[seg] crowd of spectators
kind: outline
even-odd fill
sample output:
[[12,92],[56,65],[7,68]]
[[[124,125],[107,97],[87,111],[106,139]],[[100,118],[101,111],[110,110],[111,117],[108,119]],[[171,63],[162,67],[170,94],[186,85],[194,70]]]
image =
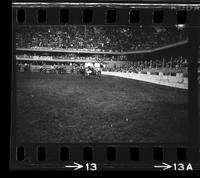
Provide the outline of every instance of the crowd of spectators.
[[[65,56],[60,56],[60,60],[61,59],[67,58],[71,60],[67,60],[64,62],[56,62],[56,60],[47,60],[48,63],[51,63],[51,65],[73,65],[80,66],[80,63],[84,65],[85,61],[89,62],[91,59],[91,62],[96,62],[94,61],[98,58],[103,58],[99,60],[102,62],[100,63],[104,64],[102,70],[107,71],[132,73],[131,72],[139,73],[138,72],[144,73],[151,72],[159,73],[157,72],[169,73],[170,71],[176,73],[178,72],[183,73],[187,73],[188,65],[188,60],[187,58],[182,56],[172,57],[164,57],[161,59],[143,59],[125,60],[125,56],[121,56],[124,60],[124,61],[116,60],[120,58],[119,55],[117,58],[116,56],[108,57],[96,55],[90,56],[78,56],[74,54],[73,55]],[[26,59],[31,59],[30,63],[29,61],[23,62],[18,62],[18,64],[27,64],[25,63],[32,65],[41,65],[45,63],[45,59],[51,59],[49,58],[55,59],[55,56],[38,56],[21,55],[17,56]],[[110,61],[112,64],[111,66],[109,63]],[[41,61],[37,59],[42,59]],[[82,63],[80,62],[82,59]],[[121,62],[120,64],[117,62]],[[77,60],[78,62],[75,61]]]
[[141,50],[146,50],[172,44],[186,39],[187,38],[185,30],[178,30],[177,28],[167,27],[158,28],[148,27],[113,26],[54,26],[19,26],[16,30],[16,48],[35,48],[50,49],[77,50],[93,51],[112,52],[125,52]]
[[161,72],[166,73],[166,74],[171,72],[174,73],[188,73],[188,59],[184,58],[186,57],[178,56],[180,57],[172,57],[164,58],[159,60],[153,59],[155,60],[148,59],[150,60],[137,60],[137,59],[132,62],[131,61],[124,63],[120,66],[115,65],[111,67],[107,67],[103,70],[105,71],[122,72],[129,73],[133,72],[138,73],[138,72],[145,73],[149,72],[152,73],[157,73]]

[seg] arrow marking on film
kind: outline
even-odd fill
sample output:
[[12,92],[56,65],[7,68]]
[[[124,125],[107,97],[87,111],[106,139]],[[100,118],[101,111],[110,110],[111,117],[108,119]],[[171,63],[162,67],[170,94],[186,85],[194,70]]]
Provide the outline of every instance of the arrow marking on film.
[[162,165],[155,165],[154,168],[164,168],[161,170],[166,170],[171,168],[172,166],[166,163],[162,162]]
[[65,168],[74,168],[74,170],[77,170],[83,168],[83,165],[79,164],[75,162],[72,163],[76,165],[66,165]]

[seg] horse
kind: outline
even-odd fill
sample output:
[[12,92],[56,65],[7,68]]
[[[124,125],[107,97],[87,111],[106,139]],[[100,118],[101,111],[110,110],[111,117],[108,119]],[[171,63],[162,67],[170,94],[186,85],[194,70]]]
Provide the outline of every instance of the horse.
[[40,72],[43,73],[48,73],[46,72],[51,73],[56,73],[56,69],[55,66],[50,65],[52,66],[46,65],[44,65],[40,67]]
[[81,67],[80,69],[79,67],[78,73],[84,78],[88,78],[92,77],[96,78],[100,78],[101,74],[101,71],[94,68],[93,67],[89,67],[85,68],[86,67]]
[[95,78],[100,78],[101,74],[101,70],[100,72],[99,68],[88,67],[88,76],[93,76]]

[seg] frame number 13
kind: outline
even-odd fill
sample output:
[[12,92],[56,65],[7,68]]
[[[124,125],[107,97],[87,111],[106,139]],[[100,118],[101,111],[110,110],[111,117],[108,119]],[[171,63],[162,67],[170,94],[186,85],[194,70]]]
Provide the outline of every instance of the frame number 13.
[[97,164],[95,163],[88,163],[84,164],[86,165],[86,170],[89,171],[96,171],[97,169]]

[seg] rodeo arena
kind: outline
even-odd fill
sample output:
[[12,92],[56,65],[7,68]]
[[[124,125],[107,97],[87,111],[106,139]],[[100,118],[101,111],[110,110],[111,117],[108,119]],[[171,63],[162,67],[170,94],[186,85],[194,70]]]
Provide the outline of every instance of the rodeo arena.
[[188,41],[187,29],[183,26],[166,27],[162,26],[156,26],[146,27],[140,26],[136,27],[130,26],[97,26],[82,25],[52,26],[25,26],[21,25],[16,27],[16,100],[17,138],[23,142],[59,143],[76,142],[128,142],[174,142],[187,140],[187,103],[188,81],[188,61],[190,58],[187,53]]

